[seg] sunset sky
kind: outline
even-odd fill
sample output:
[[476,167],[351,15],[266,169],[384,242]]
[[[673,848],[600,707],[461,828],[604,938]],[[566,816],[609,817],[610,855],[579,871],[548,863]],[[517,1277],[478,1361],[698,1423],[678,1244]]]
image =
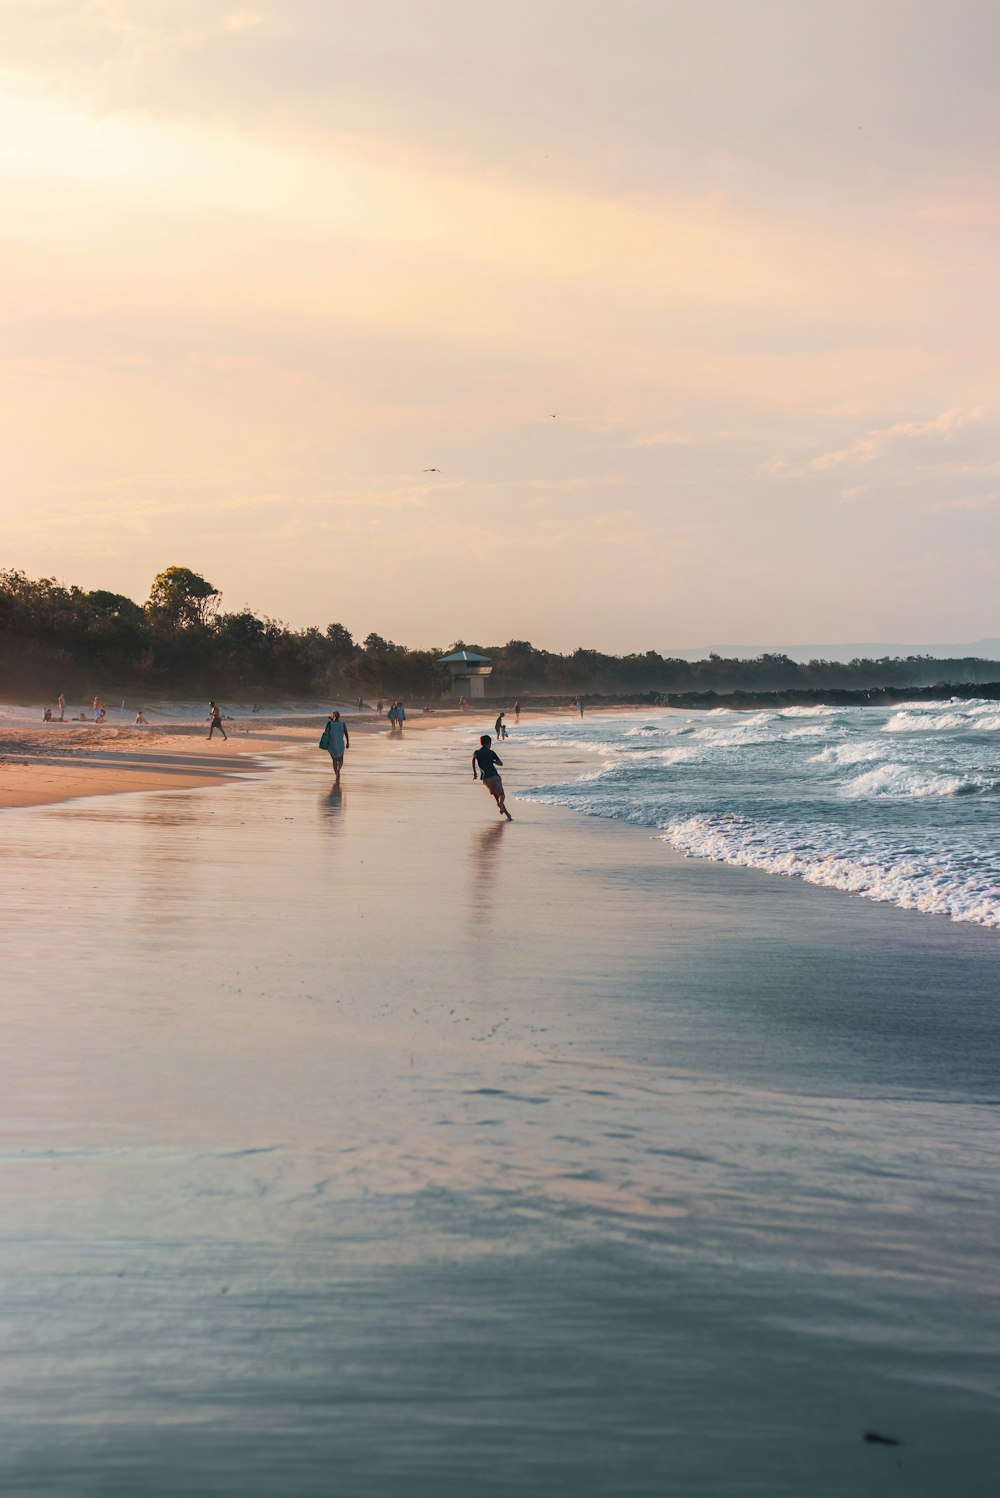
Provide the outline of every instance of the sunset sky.
[[0,565],[145,598],[154,572],[174,562],[206,574],[232,609],[246,605],[297,626],[335,620],[412,645],[525,638],[550,648],[667,649],[710,641],[967,640],[1000,633],[1000,244],[1000,7],[991,0],[408,0],[246,0],[0,0],[0,267],[2,278]]

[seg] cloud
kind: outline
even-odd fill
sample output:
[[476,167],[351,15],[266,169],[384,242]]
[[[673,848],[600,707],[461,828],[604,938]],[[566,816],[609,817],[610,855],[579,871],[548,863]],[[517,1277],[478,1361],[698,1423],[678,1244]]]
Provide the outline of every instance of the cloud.
[[690,435],[671,431],[665,431],[638,435],[633,438],[633,445],[639,447],[653,448],[667,446],[690,446],[694,440]]
[[926,504],[925,511],[931,514],[947,514],[982,511],[1000,507],[1000,489],[981,494],[977,494],[933,501]]
[[265,17],[259,13],[241,12],[235,12],[224,15],[222,19],[222,26],[225,31],[236,34],[252,30],[265,24]]
[[928,437],[939,437],[948,442],[963,426],[983,420],[984,411],[979,407],[969,410],[954,407],[929,420],[901,422],[870,433],[846,448],[825,453],[813,459],[808,466],[814,470],[823,471],[849,464],[863,465],[872,462],[885,454],[890,447],[905,439]]

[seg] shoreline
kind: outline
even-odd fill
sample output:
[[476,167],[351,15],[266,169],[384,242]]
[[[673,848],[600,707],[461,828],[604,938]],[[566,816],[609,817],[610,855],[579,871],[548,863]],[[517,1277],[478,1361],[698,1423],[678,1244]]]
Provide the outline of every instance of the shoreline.
[[[0,811],[65,802],[85,797],[152,791],[206,788],[266,770],[266,757],[317,740],[326,719],[326,712],[290,711],[275,717],[242,716],[223,719],[228,739],[207,739],[204,723],[196,721],[153,722],[147,727],[72,719],[42,723],[33,716],[30,721],[0,722]],[[476,712],[460,713],[455,709],[441,709],[426,715],[416,709],[407,717],[402,736],[435,728],[458,727],[475,720]],[[372,711],[367,715],[341,710],[350,734],[389,734],[387,718]],[[576,715],[575,708],[524,714],[527,722]],[[486,711],[490,724],[501,709],[492,703]],[[622,710],[604,707],[592,710],[594,716]]]

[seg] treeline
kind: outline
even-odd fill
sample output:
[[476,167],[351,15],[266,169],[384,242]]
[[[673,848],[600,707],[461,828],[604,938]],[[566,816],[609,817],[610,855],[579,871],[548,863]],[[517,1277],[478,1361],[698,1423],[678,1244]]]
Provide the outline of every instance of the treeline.
[[944,681],[958,685],[1000,679],[999,663],[979,659],[941,660],[926,656],[798,663],[778,653],[745,660],[713,655],[697,663],[647,652],[617,657],[582,648],[563,656],[515,639],[501,645],[456,641],[445,647],[414,651],[373,633],[358,643],[341,623],[296,630],[248,610],[224,612],[219,591],[191,569],[174,566],[157,575],[144,604],[105,590],[87,591],[49,579],[29,579],[22,571],[0,571],[0,691],[41,697],[143,690],[149,693],[230,695],[244,698],[398,696],[434,701],[451,681],[436,659],[451,650],[466,648],[491,657],[495,667],[486,687],[491,697],[599,694],[619,698],[638,694],[747,693],[930,686]]
[[445,678],[435,659],[442,651],[412,651],[372,633],[359,644],[340,623],[297,630],[248,610],[228,613],[221,608],[221,593],[203,577],[187,568],[172,566],[155,577],[148,598],[141,606],[127,596],[102,590],[87,591],[49,579],[28,579],[21,571],[0,571],[0,690],[52,697],[60,691],[77,696],[118,689],[153,693],[308,697],[396,692],[414,697],[437,696]]

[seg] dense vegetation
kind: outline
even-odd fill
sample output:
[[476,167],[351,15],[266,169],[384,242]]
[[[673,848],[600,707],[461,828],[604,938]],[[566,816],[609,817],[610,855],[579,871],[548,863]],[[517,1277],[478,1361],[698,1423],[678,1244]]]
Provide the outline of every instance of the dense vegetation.
[[444,648],[413,650],[372,634],[358,644],[340,622],[296,631],[248,610],[223,612],[219,592],[200,575],[176,565],[157,575],[142,606],[122,594],[68,587],[52,579],[31,580],[18,571],[0,571],[0,691],[38,698],[143,689],[152,694],[208,694],[243,698],[401,695],[430,701],[438,697],[450,679],[435,660],[449,649],[470,648],[491,657],[495,668],[487,686],[491,696],[593,694],[617,697],[648,693],[811,692],[983,682],[1000,678],[998,663],[972,658],[945,661],[924,656],[799,664],[782,655],[766,654],[750,661],[712,656],[694,663],[649,652],[616,657],[583,648],[562,656],[514,639],[501,646],[457,641]]

